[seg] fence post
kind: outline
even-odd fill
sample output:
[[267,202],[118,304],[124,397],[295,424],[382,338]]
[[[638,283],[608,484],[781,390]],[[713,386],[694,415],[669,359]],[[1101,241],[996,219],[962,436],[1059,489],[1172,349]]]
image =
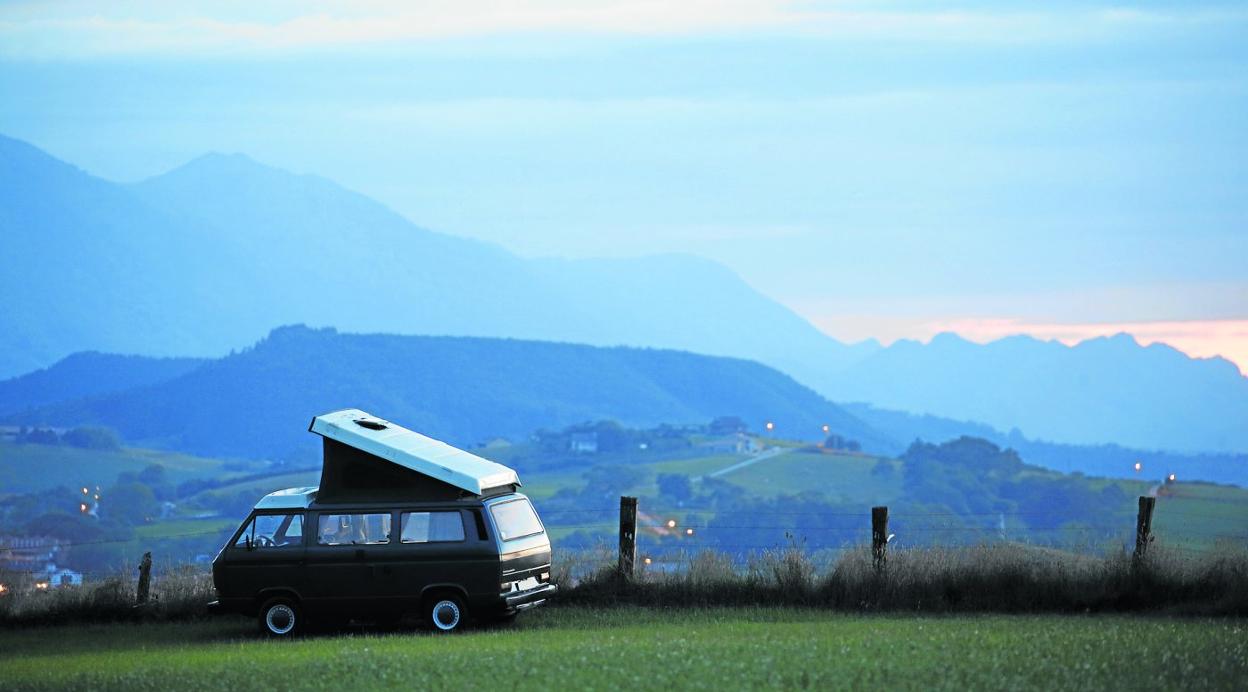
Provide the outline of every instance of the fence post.
[[1138,564],[1145,558],[1148,545],[1152,540],[1151,533],[1151,524],[1156,498],[1148,496],[1139,496],[1138,505],[1135,548],[1133,556],[1134,563]]
[[883,571],[887,559],[886,550],[888,539],[888,506],[877,506],[872,508],[871,518],[872,522],[872,547],[873,565],[877,571]]
[[627,580],[631,580],[635,575],[636,552],[636,537],[638,502],[637,497],[620,496],[619,544],[619,560],[618,569],[620,576]]
[[149,598],[150,584],[150,574],[152,562],[151,555],[151,551],[144,553],[142,560],[139,566],[139,576],[136,599],[136,604],[141,605],[146,604]]

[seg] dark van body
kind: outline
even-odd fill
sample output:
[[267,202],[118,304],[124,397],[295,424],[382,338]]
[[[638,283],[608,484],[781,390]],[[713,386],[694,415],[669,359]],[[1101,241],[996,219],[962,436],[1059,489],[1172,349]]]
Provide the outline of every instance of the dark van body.
[[480,619],[502,618],[543,602],[557,589],[550,581],[550,542],[528,498],[514,491],[494,496],[424,502],[348,503],[321,504],[315,501],[316,488],[303,488],[275,493],[261,501],[213,562],[213,576],[218,598],[211,606],[214,611],[259,616],[262,631],[283,636],[301,628],[305,618],[395,620],[406,614],[418,614],[440,631],[455,630],[471,616]]

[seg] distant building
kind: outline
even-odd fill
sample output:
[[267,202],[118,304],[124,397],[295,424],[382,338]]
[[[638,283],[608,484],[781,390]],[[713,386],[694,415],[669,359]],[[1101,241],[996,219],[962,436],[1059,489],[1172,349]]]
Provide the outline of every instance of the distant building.
[[482,444],[480,448],[487,449],[503,449],[511,447],[512,443],[505,438],[497,437],[489,440]]
[[30,573],[45,571],[47,565],[54,564],[65,544],[58,539],[46,537],[30,537],[0,536],[0,570]]
[[598,452],[598,437],[597,432],[576,432],[571,434],[569,438],[569,451],[576,453],[594,454]]
[[712,453],[734,454],[757,453],[762,447],[756,438],[742,433],[736,433],[714,438],[699,443],[698,447]]
[[46,582],[50,588],[57,588],[69,586],[81,586],[83,578],[81,573],[67,568],[59,568],[53,564],[48,564],[43,575],[37,575],[36,584],[40,581]]

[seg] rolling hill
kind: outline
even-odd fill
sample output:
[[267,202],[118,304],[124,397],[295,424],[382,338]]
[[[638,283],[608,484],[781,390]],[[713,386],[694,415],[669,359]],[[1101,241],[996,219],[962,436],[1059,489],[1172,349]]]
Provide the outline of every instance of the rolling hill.
[[636,427],[678,422],[704,423],[719,415],[739,415],[757,429],[768,419],[792,437],[816,438],[824,424],[874,450],[893,451],[899,446],[792,379],[759,363],[666,350],[595,347],[557,343],[460,337],[427,337],[346,334],[297,326],[277,329],[252,348],[203,365],[171,380],[122,392],[56,404],[8,417],[10,423],[71,425],[96,424],[115,428],[131,443],[161,446],[200,454],[258,458],[314,458],[318,440],[305,431],[312,415],[340,408],[360,407],[453,443],[471,445],[494,436],[525,438],[538,428],[556,428],[587,420],[612,419]]
[[166,381],[190,371],[203,363],[203,359],[187,358],[154,358],[85,352],[70,355],[52,366],[0,382],[0,415],[15,413],[22,410],[70,400],[116,392]]

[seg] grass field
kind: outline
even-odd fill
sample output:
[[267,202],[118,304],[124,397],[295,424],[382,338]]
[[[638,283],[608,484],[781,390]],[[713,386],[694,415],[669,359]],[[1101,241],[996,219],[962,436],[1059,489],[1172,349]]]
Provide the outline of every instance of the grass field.
[[225,461],[177,453],[135,448],[125,448],[115,451],[86,450],[64,445],[17,444],[10,442],[0,442],[0,494],[19,494],[42,491],[60,486],[75,488],[85,486],[108,486],[114,484],[118,474],[126,471],[138,473],[151,464],[159,464],[165,467],[167,476],[171,482],[176,483],[193,478],[224,478],[232,474],[223,470]]
[[124,624],[0,631],[0,678],[5,689],[374,689],[720,689],[769,688],[994,689],[1240,689],[1248,675],[1248,623],[1242,620],[1095,616],[979,616],[961,617],[855,616],[786,609],[653,610],[622,607],[607,610],[558,607],[523,615],[514,626],[477,630],[447,637],[408,630],[311,636],[294,642],[271,642],[251,634],[251,623],[238,619],[186,624]]

